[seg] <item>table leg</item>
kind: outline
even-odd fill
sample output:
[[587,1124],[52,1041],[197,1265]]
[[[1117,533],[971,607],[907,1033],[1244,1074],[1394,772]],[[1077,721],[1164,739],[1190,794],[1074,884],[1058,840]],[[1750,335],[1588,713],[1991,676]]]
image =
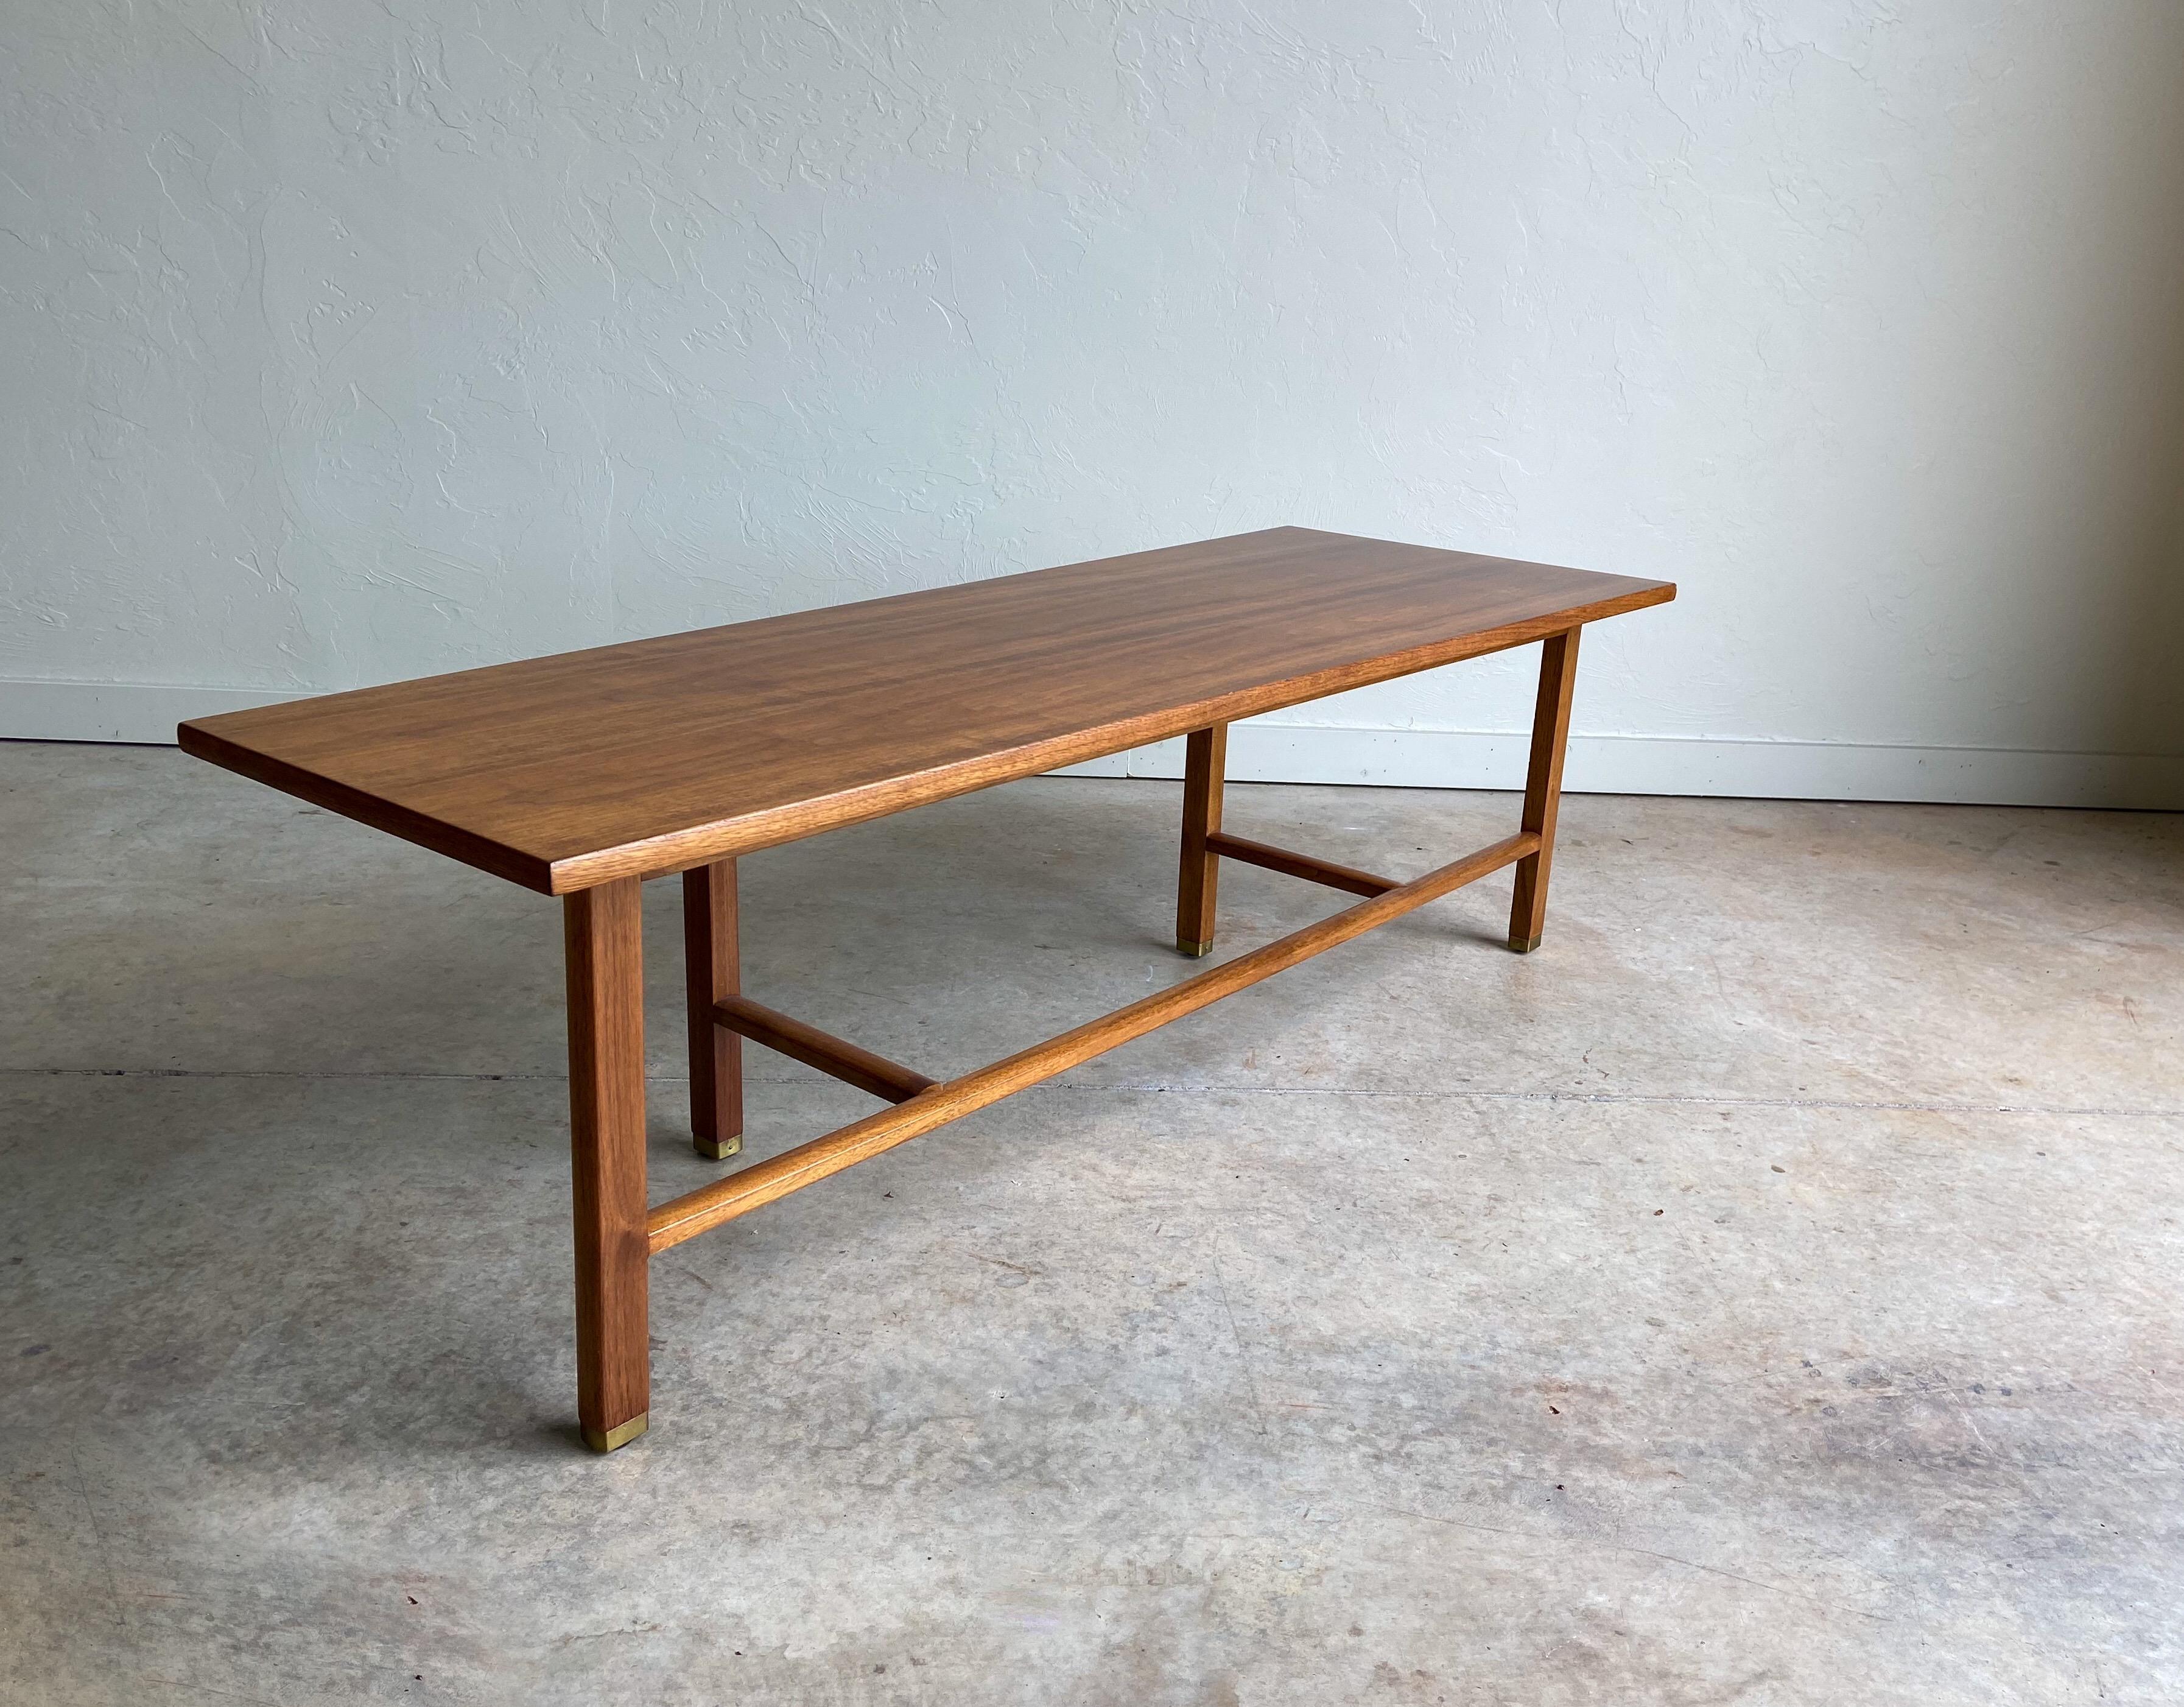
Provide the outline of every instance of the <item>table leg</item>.
[[740,994],[736,861],[730,858],[683,873],[683,913],[693,1134],[697,1152],[716,1161],[738,1154],[743,1148],[742,1039],[715,1019],[715,1007],[722,999]]
[[1508,946],[1520,954],[1537,948],[1541,940],[1572,700],[1580,631],[1574,628],[1545,640],[1521,828],[1540,836],[1540,850],[1517,862]]
[[647,1191],[640,879],[617,879],[564,898],[571,1091],[579,1414],[583,1438],[596,1452],[610,1452],[645,1431],[649,1409]]
[[1227,724],[1217,724],[1187,736],[1176,946],[1183,954],[1201,957],[1210,951],[1214,942],[1219,856],[1208,849],[1207,838],[1221,828]]

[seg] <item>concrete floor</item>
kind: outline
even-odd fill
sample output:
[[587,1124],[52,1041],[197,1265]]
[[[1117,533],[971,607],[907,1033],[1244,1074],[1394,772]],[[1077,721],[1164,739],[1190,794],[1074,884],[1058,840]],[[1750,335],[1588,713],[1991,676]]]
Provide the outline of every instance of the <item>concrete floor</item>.
[[[653,1432],[606,1460],[575,1442],[558,921],[553,904],[161,750],[0,745],[0,878],[8,890],[0,1183],[0,1699],[12,1704],[304,1702],[2042,1703],[2184,1699],[2184,817],[2025,811],[1573,797],[1543,951],[1504,952],[1507,879],[1494,879],[1039,1089],[679,1248],[655,1265]],[[1168,948],[1176,790],[1154,783],[1047,779],[747,861],[747,984],[755,996],[932,1072],[971,1066],[1191,971]],[[1507,796],[1240,786],[1232,828],[1401,873],[1506,833]],[[712,1177],[683,1137],[674,886],[650,891],[655,1194]],[[751,1152],[764,1155],[876,1105],[755,1050]],[[1328,891],[1229,867],[1223,952],[1341,904]]]

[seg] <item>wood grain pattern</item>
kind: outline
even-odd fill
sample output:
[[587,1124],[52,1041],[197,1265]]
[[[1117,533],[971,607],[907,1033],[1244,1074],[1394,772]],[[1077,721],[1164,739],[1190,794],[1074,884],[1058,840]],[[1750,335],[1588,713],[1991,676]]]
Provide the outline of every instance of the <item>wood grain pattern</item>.
[[682,874],[687,1021],[694,1147],[710,1159],[724,1159],[742,1151],[743,1071],[740,1037],[716,1023],[715,1005],[740,990],[737,864],[732,859],[694,867]]
[[1527,832],[1502,840],[994,1064],[933,1087],[915,1097],[660,1205],[648,1216],[649,1246],[655,1253],[1054,1075],[1376,927],[1536,851],[1539,838]]
[[184,750],[543,892],[563,894],[621,878],[666,873],[1144,743],[1536,639],[1584,622],[1669,600],[1673,585],[1300,529],[1280,529],[194,720],[178,731]]
[[1549,637],[1544,644],[1521,827],[1539,838],[1539,851],[1518,863],[1516,873],[1508,946],[1518,953],[1536,950],[1542,938],[1561,785],[1574,696],[1580,630],[1574,628],[1564,633]]
[[1219,867],[1209,845],[1220,829],[1225,778],[1226,723],[1190,733],[1187,739],[1178,876],[1176,938],[1178,951],[1195,958],[1210,952],[1215,940]]
[[571,1131],[579,1416],[584,1438],[595,1450],[606,1451],[641,1431],[649,1409],[649,1277],[640,882],[632,878],[570,895],[564,902]]

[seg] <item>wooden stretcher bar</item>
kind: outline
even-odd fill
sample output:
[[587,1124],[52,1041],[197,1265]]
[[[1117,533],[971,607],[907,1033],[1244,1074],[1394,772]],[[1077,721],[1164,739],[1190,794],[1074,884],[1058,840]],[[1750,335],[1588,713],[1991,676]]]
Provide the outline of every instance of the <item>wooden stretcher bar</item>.
[[889,1101],[900,1103],[933,1087],[936,1081],[850,1043],[737,994],[721,1000],[713,1009],[715,1023],[742,1036]]
[[1206,836],[1206,846],[1215,855],[1368,897],[1380,895],[1401,886],[1397,881],[1269,845],[1216,832]]
[[1123,1007],[976,1071],[914,1094],[899,1104],[653,1208],[646,1218],[649,1249],[655,1254],[1030,1086],[1278,973],[1538,851],[1540,837],[1529,832],[1510,837]]

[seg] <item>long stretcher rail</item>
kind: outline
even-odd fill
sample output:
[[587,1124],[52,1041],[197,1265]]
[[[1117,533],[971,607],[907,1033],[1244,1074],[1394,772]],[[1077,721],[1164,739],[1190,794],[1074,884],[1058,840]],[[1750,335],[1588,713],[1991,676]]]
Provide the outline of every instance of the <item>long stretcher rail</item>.
[[1540,850],[1541,837],[1529,831],[1503,840],[1153,995],[986,1067],[933,1086],[906,1101],[650,1209],[647,1218],[648,1249],[656,1253],[1048,1078],[1297,963]]

